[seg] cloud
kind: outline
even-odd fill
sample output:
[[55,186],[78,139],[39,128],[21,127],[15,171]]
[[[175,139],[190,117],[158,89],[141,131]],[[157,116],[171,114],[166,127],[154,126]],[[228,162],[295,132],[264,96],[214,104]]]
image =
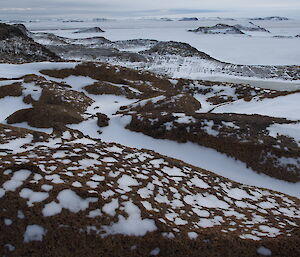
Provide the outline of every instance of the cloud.
[[15,14],[27,12],[30,15],[48,15],[59,15],[63,14],[68,15],[74,14],[83,15],[91,14],[124,16],[134,14],[151,14],[163,12],[168,13],[182,13],[186,12],[193,13],[206,11],[209,12],[220,10],[240,10],[244,11],[257,9],[258,10],[278,10],[283,9],[300,10],[300,1],[298,0],[243,0],[153,0],[149,1],[133,0],[28,0],[24,1],[16,0],[0,0],[1,2],[0,14]]

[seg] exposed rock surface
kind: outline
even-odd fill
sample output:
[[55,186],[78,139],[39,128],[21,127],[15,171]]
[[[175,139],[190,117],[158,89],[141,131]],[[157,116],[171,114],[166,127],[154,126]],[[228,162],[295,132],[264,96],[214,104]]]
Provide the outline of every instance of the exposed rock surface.
[[189,57],[196,56],[204,59],[211,60],[216,60],[211,57],[203,52],[198,51],[197,49],[186,43],[170,41],[166,42],[160,42],[158,43],[148,50],[142,52],[143,54],[147,54],[168,55],[177,55],[183,57]]
[[154,40],[141,39],[117,41],[113,42],[101,37],[80,39],[70,39],[57,37],[50,40],[52,36],[40,34],[34,36],[41,44],[43,40],[49,49],[65,59],[72,60],[98,61],[110,63],[116,65],[120,65],[131,68],[149,70],[156,73],[166,75],[173,77],[175,74],[188,73],[209,73],[224,74],[238,76],[262,78],[267,79],[274,78],[288,80],[300,80],[299,66],[274,66],[252,65],[241,65],[226,63],[215,59],[207,54],[196,49],[188,44],[179,42],[162,42]]
[[23,97],[24,102],[32,105],[32,108],[21,109],[10,115],[7,119],[8,124],[26,122],[31,126],[39,128],[52,128],[60,124],[62,125],[82,122],[84,119],[82,115],[86,109],[86,108],[94,101],[82,93],[69,89],[64,85],[57,83],[48,81],[43,78],[35,76],[27,76],[23,78],[25,84],[17,83],[1,87],[0,88],[2,92],[2,97],[9,96],[18,96]]
[[[96,256],[102,255],[121,256],[147,256],[159,253],[159,256],[199,256],[199,251],[207,256],[215,256],[248,257],[257,256],[263,247],[277,257],[288,256],[295,257],[299,255],[299,238],[300,212],[298,199],[268,190],[239,184],[209,172],[147,150],[139,150],[112,143],[106,143],[84,136],[76,130],[67,130],[60,136],[46,134],[4,125],[0,125],[0,147],[1,151],[0,168],[0,213],[3,220],[0,225],[1,230],[0,241],[2,254],[21,256],[66,256],[75,255]],[[18,150],[10,148],[16,140],[23,142]]]
[[109,119],[107,115],[105,114],[100,113],[96,113],[98,121],[97,120],[97,125],[100,127],[105,127],[109,125]]
[[242,25],[238,24],[233,26],[241,30],[242,31],[254,31],[263,32],[270,33],[270,31],[260,26],[253,23],[254,22],[248,22],[250,23],[246,25]]
[[0,62],[3,63],[5,62],[10,63],[19,63],[39,61],[59,61],[61,58],[43,46],[39,44],[34,41],[28,36],[24,26],[20,25],[8,25],[0,22]]
[[95,95],[111,94],[141,99],[134,103],[120,108],[118,114],[131,116],[131,121],[126,128],[157,138],[164,138],[184,142],[189,141],[212,148],[242,161],[255,170],[283,180],[295,182],[300,181],[299,163],[299,143],[290,137],[281,135],[270,135],[268,128],[273,124],[297,124],[297,121],[288,120],[256,115],[218,114],[211,114],[216,108],[242,100],[246,104],[269,100],[296,95],[300,92],[291,92],[260,89],[240,84],[185,80],[173,80],[147,72],[142,72],[104,64],[85,63],[77,65],[75,69],[51,70],[42,70],[42,74],[62,79],[72,75],[90,77],[99,81],[83,88],[90,94]]
[[206,34],[246,34],[240,30],[240,29],[235,26],[233,26],[225,24],[217,24],[217,25],[209,27],[200,27],[194,30],[188,30],[191,32],[200,32]]

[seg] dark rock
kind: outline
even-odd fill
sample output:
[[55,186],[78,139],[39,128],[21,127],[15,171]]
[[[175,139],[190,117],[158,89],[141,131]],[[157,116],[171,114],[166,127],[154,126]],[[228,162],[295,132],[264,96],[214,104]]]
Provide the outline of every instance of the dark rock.
[[22,94],[22,88],[21,83],[14,83],[10,85],[1,86],[0,89],[0,99],[5,97],[8,96],[21,96]]
[[190,18],[186,17],[179,20],[180,21],[198,21],[198,18],[196,17],[192,17]]
[[194,30],[189,30],[189,32],[200,32],[206,34],[246,34],[243,32],[238,28],[237,27],[225,24],[217,24],[217,25],[209,27],[200,27]]
[[82,29],[75,32],[73,33],[101,33],[106,32],[102,30],[102,29],[98,27],[94,27],[92,28]]
[[25,30],[26,29],[24,25],[8,25],[0,22],[0,63],[22,63],[27,62],[50,61],[59,61],[62,59],[43,46],[37,43],[30,38],[27,34]]
[[289,18],[277,16],[269,16],[271,17],[266,17],[252,18],[249,20],[262,21],[268,20],[271,21],[285,21],[289,20]]
[[97,119],[97,125],[100,127],[105,127],[109,125],[109,120],[110,120],[108,116],[105,114],[100,113],[96,113],[98,121]]
[[148,54],[169,55],[177,55],[185,57],[197,56],[206,59],[212,60],[213,58],[203,52],[198,51],[197,49],[186,43],[170,41],[166,42],[160,42],[155,45],[155,46],[148,50],[140,52],[143,54]]
[[33,108],[18,110],[7,118],[7,124],[13,124],[18,123],[27,122],[30,126],[38,128],[53,128],[55,123],[68,124],[77,124],[83,121],[83,119],[79,113],[70,108],[64,107],[57,105],[40,105]]
[[245,26],[238,24],[237,24],[233,26],[242,31],[255,31],[262,32],[271,33],[270,31],[262,27],[251,22],[249,22],[250,26]]

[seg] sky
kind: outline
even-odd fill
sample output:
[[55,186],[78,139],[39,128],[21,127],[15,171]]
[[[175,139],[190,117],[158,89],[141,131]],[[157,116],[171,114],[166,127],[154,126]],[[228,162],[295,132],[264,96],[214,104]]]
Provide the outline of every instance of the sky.
[[165,16],[180,15],[207,14],[211,16],[215,13],[224,14],[223,16],[227,16],[232,13],[239,14],[249,14],[249,16],[255,16],[255,14],[272,14],[277,15],[290,13],[292,16],[300,13],[300,0],[153,0],[149,1],[137,0],[0,0],[0,18],[37,17],[47,16],[82,17],[112,17]]

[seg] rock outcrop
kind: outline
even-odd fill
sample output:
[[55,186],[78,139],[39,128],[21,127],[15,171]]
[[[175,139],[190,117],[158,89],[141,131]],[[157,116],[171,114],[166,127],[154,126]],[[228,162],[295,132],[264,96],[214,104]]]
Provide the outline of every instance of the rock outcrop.
[[62,59],[43,46],[37,43],[26,34],[28,34],[24,26],[20,25],[8,25],[0,22],[0,63],[23,63],[27,62],[48,61],[59,61]]

